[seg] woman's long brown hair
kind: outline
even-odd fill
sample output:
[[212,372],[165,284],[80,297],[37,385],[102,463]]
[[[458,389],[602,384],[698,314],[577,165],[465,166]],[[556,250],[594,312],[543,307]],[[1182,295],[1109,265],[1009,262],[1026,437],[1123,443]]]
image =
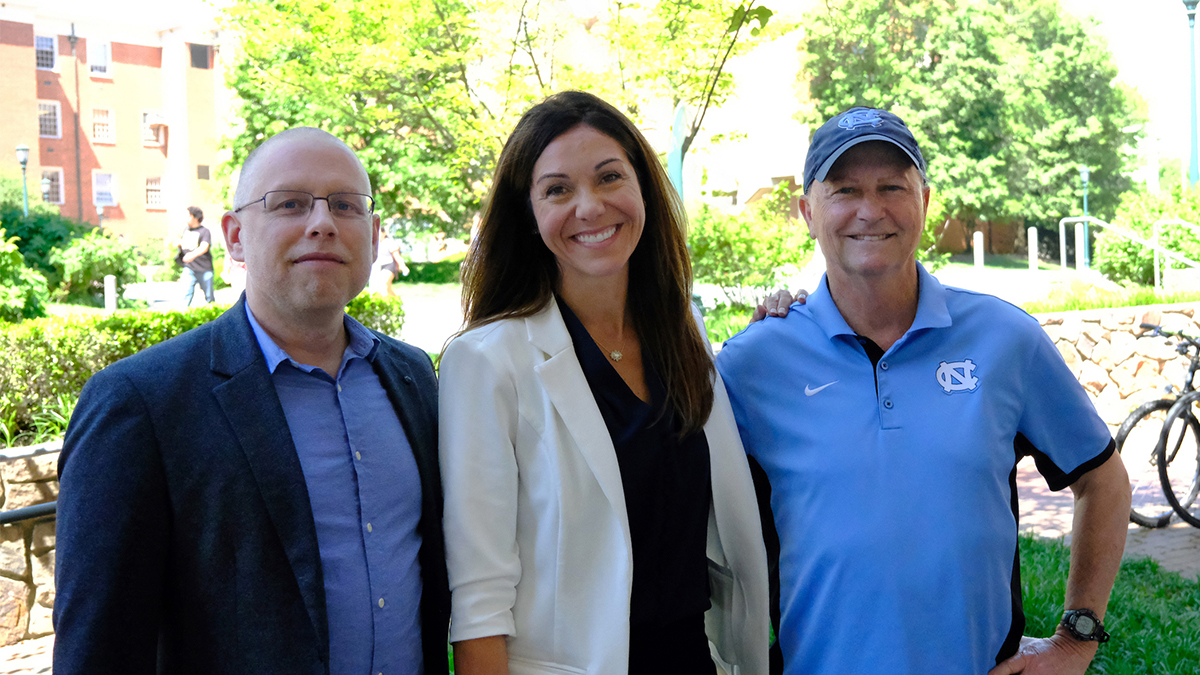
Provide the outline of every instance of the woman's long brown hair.
[[690,309],[692,278],[686,243],[686,218],[679,199],[652,147],[626,116],[596,96],[584,92],[571,91],[554,94],[524,114],[503,148],[476,236],[462,265],[462,302],[466,323],[465,331],[501,319],[532,316],[551,302],[561,280],[556,258],[539,236],[530,199],[533,167],[545,148],[559,136],[582,123],[614,139],[624,150],[637,175],[645,206],[646,221],[641,238],[630,259],[627,306],[647,356],[666,386],[667,396],[680,418],[683,435],[700,429],[711,413],[713,364]]

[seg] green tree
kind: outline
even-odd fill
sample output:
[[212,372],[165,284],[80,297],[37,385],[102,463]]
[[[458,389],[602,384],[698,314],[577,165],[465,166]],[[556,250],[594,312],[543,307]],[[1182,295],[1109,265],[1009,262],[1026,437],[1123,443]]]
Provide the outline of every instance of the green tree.
[[[590,90],[624,108],[636,122],[650,100],[685,101],[694,112],[684,147],[691,145],[710,106],[719,105],[731,92],[732,78],[725,69],[726,60],[749,47],[772,14],[766,7],[722,1],[664,0],[643,5],[613,0],[605,14],[583,21],[557,0],[283,0],[234,0],[224,12],[224,24],[239,37],[242,46],[230,69],[227,83],[238,96],[243,125],[228,142],[235,167],[262,139],[295,125],[317,126],[343,138],[358,152],[374,185],[381,216],[395,219],[392,229],[462,232],[479,206],[500,149],[520,114],[552,92],[575,88]],[[570,59],[578,53],[588,54],[585,64]]]
[[489,111],[467,75],[477,32],[466,3],[459,0],[281,0],[269,3],[252,0],[236,0],[224,11],[225,26],[239,34],[241,49],[229,71],[228,84],[238,97],[243,126],[230,141],[233,165],[240,165],[250,150],[267,137],[292,126],[307,125],[325,129],[349,142],[363,160],[375,190],[381,216],[406,219],[421,226],[452,231],[468,221],[481,196],[478,184],[491,166],[497,145]]
[[1090,21],[1082,21],[1064,12],[1057,0],[983,2],[967,0],[829,0],[806,16],[807,40],[802,57],[802,83],[807,84],[812,103],[801,118],[812,125],[854,105],[888,108],[907,120],[927,157],[930,180],[941,194],[948,213],[969,219],[1051,219],[1079,211],[1078,167],[1087,165],[1092,173],[1091,211],[1110,218],[1130,182],[1124,172],[1140,118],[1135,94],[1113,83],[1117,70],[1111,54]]
[[733,91],[733,77],[725,68],[730,58],[746,51],[755,44],[773,15],[772,10],[751,0],[747,2],[732,2],[728,0],[661,0],[649,3],[614,1],[610,3],[607,30],[613,53],[613,68],[617,76],[615,96],[632,116],[637,118],[642,100],[669,99],[674,106],[682,101],[690,112],[681,150],[685,156],[700,131],[709,108],[719,107]]

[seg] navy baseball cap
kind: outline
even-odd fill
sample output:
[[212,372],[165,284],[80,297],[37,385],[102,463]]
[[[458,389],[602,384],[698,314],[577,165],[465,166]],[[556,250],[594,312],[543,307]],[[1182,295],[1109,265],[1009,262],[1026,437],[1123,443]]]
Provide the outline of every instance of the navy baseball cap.
[[897,116],[885,110],[862,107],[854,107],[830,119],[816,131],[810,144],[805,165],[804,190],[806,194],[814,180],[823,182],[834,164],[849,148],[861,143],[871,141],[884,141],[892,143],[901,149],[924,176],[927,168],[923,156],[913,135],[905,123]]

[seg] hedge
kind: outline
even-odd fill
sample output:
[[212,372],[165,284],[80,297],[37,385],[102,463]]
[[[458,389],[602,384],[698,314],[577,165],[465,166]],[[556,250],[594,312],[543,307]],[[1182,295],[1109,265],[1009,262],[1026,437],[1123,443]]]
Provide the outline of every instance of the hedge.
[[[36,319],[0,329],[0,398],[0,420],[12,437],[30,428],[36,415],[45,408],[59,407],[63,399],[75,401],[87,380],[102,368],[155,344],[174,337],[214,319],[228,308],[216,305],[206,305],[186,311],[153,312],[149,311],[122,312],[106,315],[85,315]],[[365,325],[389,335],[399,336],[404,316],[400,299],[362,293],[350,303],[346,311]]]
[[460,267],[465,257],[465,253],[459,253],[440,261],[434,262],[411,262],[407,263],[410,271],[408,275],[399,276],[394,283],[414,284],[419,283],[442,284],[458,283]]

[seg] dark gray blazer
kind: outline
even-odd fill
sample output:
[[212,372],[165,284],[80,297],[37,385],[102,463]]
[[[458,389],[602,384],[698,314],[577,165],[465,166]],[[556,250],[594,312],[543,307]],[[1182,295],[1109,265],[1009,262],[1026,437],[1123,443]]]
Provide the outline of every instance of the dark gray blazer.
[[[328,634],[322,570],[305,480],[273,382],[244,311],[244,299],[215,321],[114,364],[89,379],[68,428],[59,465],[61,491],[58,503],[54,668],[56,675],[124,673],[230,673],[295,675],[328,673]],[[437,383],[426,353],[382,335],[374,367],[400,418],[414,452],[422,486],[421,563],[425,586],[421,606],[426,674],[446,674],[449,601],[441,524],[442,502],[437,456]]]

